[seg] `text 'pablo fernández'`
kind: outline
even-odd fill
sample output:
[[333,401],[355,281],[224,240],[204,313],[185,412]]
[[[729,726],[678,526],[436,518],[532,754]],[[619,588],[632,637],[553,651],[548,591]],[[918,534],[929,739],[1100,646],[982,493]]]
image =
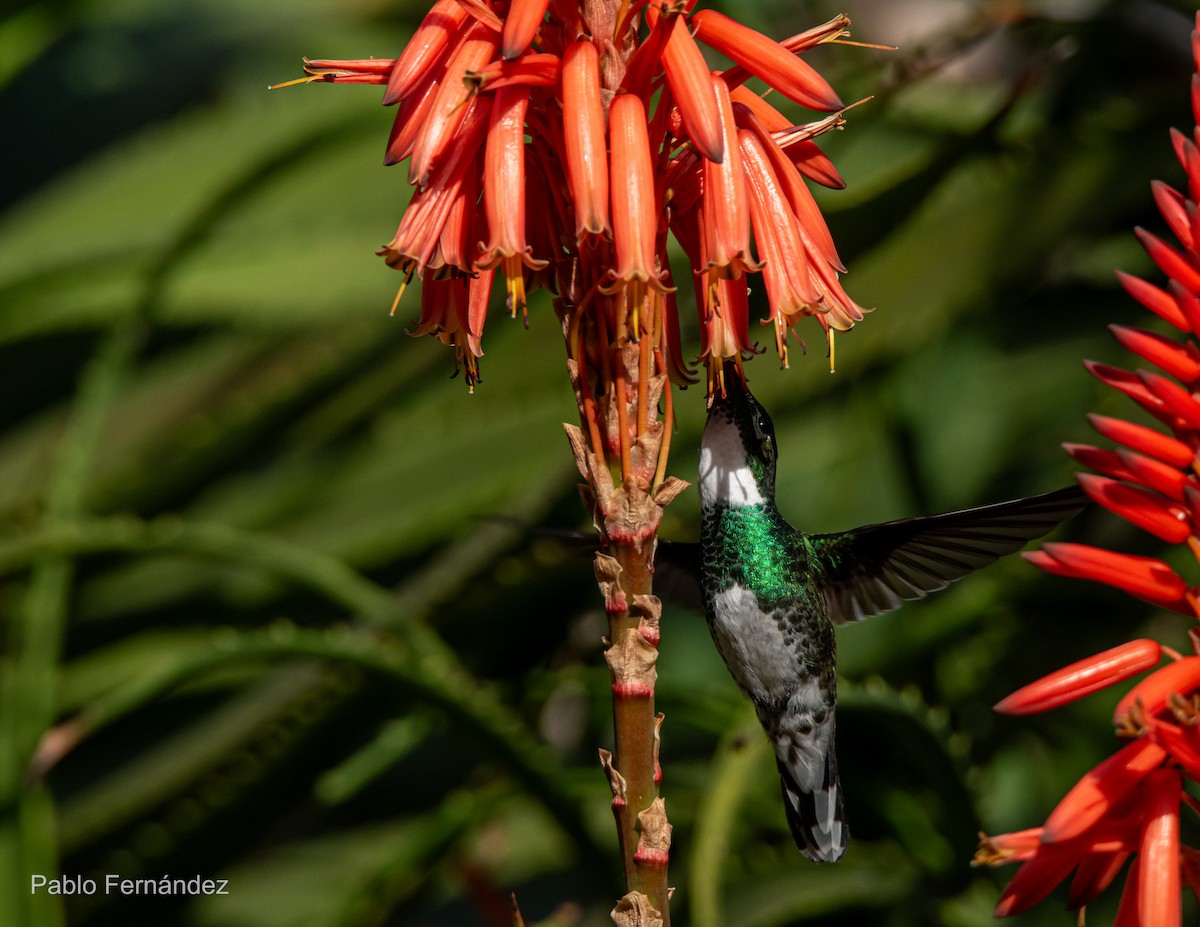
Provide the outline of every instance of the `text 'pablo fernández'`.
[[190,877],[173,877],[166,875],[156,878],[127,878],[117,874],[108,874],[94,878],[77,875],[64,875],[52,878],[42,874],[32,874],[31,879],[31,894],[64,895],[95,895],[101,892],[105,895],[145,896],[228,895],[228,879],[215,879],[198,875]]

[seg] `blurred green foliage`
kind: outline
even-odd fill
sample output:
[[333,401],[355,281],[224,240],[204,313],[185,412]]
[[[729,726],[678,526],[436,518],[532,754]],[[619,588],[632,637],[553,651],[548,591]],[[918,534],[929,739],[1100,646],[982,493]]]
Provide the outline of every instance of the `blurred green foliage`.
[[[393,57],[423,10],[416,1],[11,2],[0,16],[0,120],[7,142],[0,182],[0,605],[5,627],[0,682],[0,923],[18,925],[182,924],[197,927],[504,924],[514,890],[530,923],[603,924],[619,890],[607,788],[594,756],[611,739],[600,605],[585,557],[481,517],[500,512],[532,525],[574,528],[583,520],[560,423],[575,417],[558,332],[544,294],[533,301],[530,332],[496,312],[485,336],[484,385],[470,397],[440,345],[404,334],[418,297],[386,317],[397,278],[371,252],[390,236],[408,194],[403,171],[379,166],[390,119],[372,88],[263,88],[298,73],[299,57]],[[826,47],[813,57],[846,99],[875,95],[826,146],[850,187],[821,195],[859,302],[879,309],[840,343],[833,377],[818,347],[781,374],[767,356],[750,365],[754,387],[779,427],[781,508],[799,526],[822,531],[1048,490],[1071,479],[1059,441],[1084,439],[1087,411],[1130,412],[1081,371],[1083,356],[1124,363],[1103,325],[1149,320],[1114,284],[1112,267],[1151,273],[1128,229],[1160,228],[1147,187],[1152,177],[1177,182],[1166,127],[1190,127],[1187,2],[887,2],[847,3],[864,42],[915,34],[898,52]],[[695,613],[667,605],[659,684],[677,923],[701,925],[983,925],[1009,873],[969,869],[976,834],[1037,825],[1072,781],[1110,750],[1109,696],[1026,721],[996,717],[989,706],[1020,683],[1143,632],[1182,647],[1184,627],[1106,590],[1042,576],[1014,558],[925,603],[842,632],[841,764],[855,840],[843,863],[817,870],[791,847],[766,746]],[[229,895],[156,899],[103,893],[105,876],[205,876],[229,879]],[[780,36],[836,13],[831,2],[720,4]],[[703,394],[681,393],[672,471],[687,478],[695,469]],[[1089,511],[1061,534],[1132,551],[1152,548],[1126,525]],[[30,895],[32,873],[100,877],[92,897]],[[664,536],[694,537],[698,514],[690,491],[668,509]],[[1071,924],[1061,896],[1014,924]],[[1114,905],[1100,903],[1088,922],[1107,923]]]

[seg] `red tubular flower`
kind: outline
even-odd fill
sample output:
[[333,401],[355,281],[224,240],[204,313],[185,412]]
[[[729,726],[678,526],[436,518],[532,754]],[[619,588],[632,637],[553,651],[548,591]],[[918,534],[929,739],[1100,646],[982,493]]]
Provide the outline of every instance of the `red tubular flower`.
[[1184,506],[1172,503],[1159,494],[1106,477],[1093,474],[1078,474],[1078,481],[1086,493],[1096,502],[1135,525],[1169,543],[1181,543],[1193,533],[1187,510]]
[[1184,442],[1145,426],[1091,413],[1088,417],[1089,423],[1099,434],[1127,447],[1161,461],[1177,469],[1189,467],[1195,458],[1195,452]]
[[484,67],[495,55],[497,40],[496,34],[477,22],[469,27],[458,46],[447,61],[438,91],[431,106],[428,116],[419,129],[410,162],[409,179],[414,185],[425,186],[436,162],[454,143],[459,143],[458,130],[462,123],[472,92],[467,78],[468,74]]
[[[663,66],[671,94],[678,108],[688,136],[700,154],[710,161],[720,163],[726,158],[728,149],[728,132],[723,124],[724,114],[721,107],[728,108],[728,87],[721,81],[714,95],[714,85],[703,57],[682,16],[667,17],[672,23],[670,35],[663,50]],[[723,101],[721,97],[723,92],[727,98]]]
[[1155,640],[1141,639],[1123,644],[1072,664],[1018,690],[994,706],[997,712],[1015,715],[1035,713],[1063,705],[1125,680],[1157,664],[1161,657],[1161,647]]
[[732,107],[727,89],[720,79],[706,75],[706,80],[713,89],[717,100],[716,111],[724,159],[718,162],[705,158],[702,163],[702,242],[705,267],[711,279],[740,276],[745,270],[758,269],[750,255],[750,209],[747,199],[746,182]]
[[476,266],[486,270],[501,264],[507,281],[508,304],[511,314],[525,311],[524,266],[536,269],[546,266],[546,261],[532,258],[525,237],[525,165],[524,121],[529,89],[518,86],[504,87],[496,93],[487,136],[483,182],[483,196],[490,237]]
[[1165,562],[1154,558],[1118,553],[1085,545],[1062,542],[1046,543],[1041,550],[1024,552],[1021,556],[1045,571],[1059,575],[1102,582],[1127,592],[1145,601],[1191,616],[1193,612],[1186,598],[1190,588]]
[[585,234],[597,235],[610,234],[608,174],[605,147],[605,131],[598,56],[594,45],[585,39],[570,44],[563,53],[562,74],[564,143],[566,167],[575,213],[575,241],[580,242]]
[[655,255],[658,219],[655,203],[655,187],[645,110],[641,100],[634,94],[621,94],[612,101],[609,115],[613,237],[617,259],[610,275],[617,281],[636,281],[647,283],[664,293],[667,289],[655,267]]
[[503,28],[501,47],[501,56],[506,60],[512,60],[523,54],[530,45],[542,23],[550,0],[512,0]]
[[1058,804],[1045,823],[1042,838],[1045,843],[1069,840],[1080,835],[1103,817],[1128,795],[1149,772],[1159,767],[1167,757],[1166,752],[1151,740],[1140,737],[1085,774]]
[[384,105],[390,105],[408,97],[446,55],[457,42],[468,20],[468,15],[464,7],[455,0],[438,0],[424,19],[390,71],[383,99]]
[[1181,921],[1180,876],[1179,807],[1182,784],[1180,774],[1174,769],[1160,769],[1147,776],[1144,786],[1147,806],[1142,834],[1138,897],[1139,922],[1144,925],[1178,925]]
[[716,11],[704,10],[694,15],[693,24],[697,39],[715,50],[720,52],[795,102],[814,110],[830,111],[842,108],[842,103],[827,82],[809,65],[796,57],[778,43],[759,33]]

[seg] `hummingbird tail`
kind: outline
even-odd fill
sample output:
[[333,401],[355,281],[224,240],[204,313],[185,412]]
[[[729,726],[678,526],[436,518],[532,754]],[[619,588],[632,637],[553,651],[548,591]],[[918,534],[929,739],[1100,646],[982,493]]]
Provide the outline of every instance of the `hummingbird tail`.
[[[796,844],[806,857],[816,862],[835,862],[843,855],[849,842],[850,833],[844,810],[835,751],[831,736],[823,757],[801,756],[799,763],[787,764],[777,756],[787,819]],[[814,770],[811,762],[815,758],[824,762]],[[812,783],[812,787],[804,787],[800,782]]]

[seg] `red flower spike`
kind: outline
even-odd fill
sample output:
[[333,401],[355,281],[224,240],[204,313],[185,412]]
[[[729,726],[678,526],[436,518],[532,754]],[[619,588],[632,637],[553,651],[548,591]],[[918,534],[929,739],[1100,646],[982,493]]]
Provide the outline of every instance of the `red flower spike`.
[[1149,927],[1177,927],[1181,922],[1179,822],[1178,815],[1182,784],[1178,771],[1171,769],[1161,769],[1150,774],[1143,785],[1146,795],[1145,822],[1141,845],[1141,864],[1139,868],[1138,911],[1140,923]]
[[997,712],[1013,715],[1031,714],[1055,708],[1092,694],[1131,677],[1157,664],[1161,658],[1161,646],[1154,640],[1142,639],[1129,642],[1076,662],[1023,687],[996,704],[994,708]]
[[1167,708],[1169,698],[1173,695],[1188,696],[1200,689],[1200,656],[1190,656],[1171,662],[1148,676],[1125,694],[1114,711],[1114,725],[1123,725],[1128,715],[1139,702],[1144,716],[1154,717]]
[[1148,738],[1139,738],[1126,746],[1085,774],[1058,804],[1044,823],[1043,843],[1063,842],[1079,836],[1103,817],[1153,770],[1160,766],[1168,756],[1164,750]]
[[1091,499],[1119,516],[1168,543],[1182,543],[1192,532],[1189,514],[1183,506],[1173,505],[1161,496],[1138,487],[1130,486],[1112,478],[1094,474],[1082,473],[1076,476],[1081,486]]
[[583,40],[570,44],[563,53],[562,81],[565,160],[574,208],[576,241],[581,241],[585,234],[599,235],[610,233],[609,204],[609,183],[598,54],[591,41]]
[[1187,601],[1188,585],[1162,560],[1110,551],[1086,545],[1063,542],[1048,542],[1041,550],[1022,552],[1024,558],[1045,571],[1058,575],[1101,582],[1123,590],[1147,602],[1190,616],[1195,616]]
[[[737,110],[737,104],[741,104],[754,113],[769,133],[789,131],[793,126],[790,120],[764,99],[743,85],[737,85],[729,89],[730,100]],[[744,125],[739,118],[739,126]]]
[[1167,284],[1167,290],[1184,316],[1187,324],[1186,330],[1190,333],[1200,331],[1200,299],[1174,280],[1169,280]]
[[465,27],[468,17],[465,10],[457,0],[438,0],[426,16],[403,51],[391,70],[383,98],[384,105],[391,105],[409,96],[456,44]]
[[1200,377],[1200,359],[1196,354],[1196,349],[1148,331],[1120,325],[1110,325],[1109,329],[1120,344],[1128,350],[1151,363],[1182,382],[1191,383]]
[[1128,293],[1143,306],[1182,332],[1188,333],[1192,332],[1192,326],[1174,298],[1167,292],[1139,278],[1118,270],[1116,275],[1119,282]]
[[[674,22],[664,49],[662,61],[671,95],[682,117],[685,130],[695,148],[709,161],[721,162],[726,158],[727,146],[726,132],[722,124],[721,102],[714,92],[713,81],[708,68],[683,16],[668,17]],[[656,17],[650,15],[652,8],[647,8],[648,23]]]
[[1089,414],[1087,418],[1093,429],[1106,438],[1177,468],[1192,466],[1195,454],[1190,447],[1177,439],[1145,426],[1097,414]]
[[703,10],[694,15],[692,20],[695,38],[729,58],[793,101],[814,110],[829,111],[841,109],[842,103],[825,80],[810,66],[796,57],[770,38],[714,10]]
[[1182,503],[1186,502],[1185,491],[1191,481],[1190,477],[1179,469],[1135,452],[1120,449],[1115,453],[1128,475],[1119,478],[1129,479],[1176,502]]
[[1177,281],[1192,293],[1200,294],[1200,272],[1188,258],[1181,254],[1158,237],[1138,227],[1135,234],[1151,259],[1167,276]]
[[655,208],[655,188],[645,109],[640,99],[634,94],[621,94],[613,99],[609,115],[610,137],[610,185],[612,204],[612,222],[617,265],[610,273],[615,280],[648,282],[654,289],[664,292],[668,291],[655,269],[655,250],[658,219]]
[[550,0],[511,0],[507,17],[504,22],[501,45],[501,57],[506,60],[512,60],[523,54],[529,47],[542,23]]

